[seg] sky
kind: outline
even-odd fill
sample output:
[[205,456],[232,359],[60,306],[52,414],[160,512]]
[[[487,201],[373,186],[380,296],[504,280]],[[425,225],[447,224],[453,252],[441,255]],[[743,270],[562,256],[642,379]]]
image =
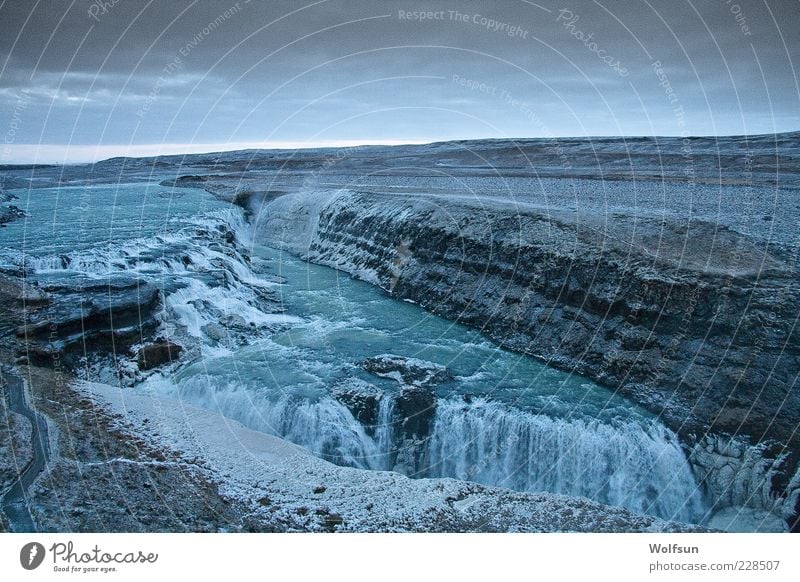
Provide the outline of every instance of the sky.
[[770,133],[800,129],[800,0],[628,0],[621,2],[582,0],[413,1],[131,0],[0,0],[0,163],[92,161],[118,155],[147,155],[240,149],[410,143],[457,139],[621,135],[718,135]]

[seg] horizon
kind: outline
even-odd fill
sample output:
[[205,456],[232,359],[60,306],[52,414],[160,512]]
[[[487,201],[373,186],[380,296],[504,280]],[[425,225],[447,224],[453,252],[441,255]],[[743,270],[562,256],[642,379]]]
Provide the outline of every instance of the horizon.
[[[295,144],[278,142],[270,143],[249,142],[230,144],[149,144],[127,145],[118,144],[97,146],[87,145],[74,146],[51,144],[17,144],[18,151],[30,152],[27,158],[15,159],[3,159],[0,165],[11,166],[38,165],[77,165],[94,164],[117,158],[141,159],[187,155],[208,155],[220,153],[232,153],[251,150],[260,151],[300,152],[304,151],[376,147],[397,147],[462,142],[499,141],[517,142],[559,140],[597,140],[672,139],[676,138],[693,139],[711,139],[752,138],[800,133],[800,128],[777,132],[742,134],[694,135],[671,135],[667,134],[649,135],[578,135],[511,137],[479,137],[429,140],[367,141],[350,140],[338,142],[319,142],[315,144],[299,143]],[[39,151],[52,152],[62,152],[59,157],[40,158]],[[85,152],[101,152],[107,152],[102,155],[84,158],[72,156],[86,155]],[[71,149],[79,152],[70,154]]]

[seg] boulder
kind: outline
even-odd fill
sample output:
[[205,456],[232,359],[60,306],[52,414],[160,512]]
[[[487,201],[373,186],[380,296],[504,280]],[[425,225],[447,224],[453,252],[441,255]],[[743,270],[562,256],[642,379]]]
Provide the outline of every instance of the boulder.
[[7,202],[9,201],[18,199],[18,196],[15,195],[10,192],[6,191],[1,187],[0,188],[0,202]]
[[425,439],[430,435],[436,411],[436,397],[433,388],[409,385],[403,387],[395,402],[395,421],[399,427],[402,437],[409,438],[416,440]]
[[370,433],[374,432],[374,427],[378,423],[379,407],[380,402],[384,395],[383,391],[372,384],[357,378],[348,378],[336,384],[331,391],[332,396],[348,408],[353,415],[365,428]]
[[8,223],[12,222],[28,215],[22,210],[14,205],[10,205],[5,207],[0,207],[0,226],[4,226]]
[[141,370],[148,370],[166,364],[170,363],[178,359],[183,348],[179,345],[168,341],[162,341],[146,345],[139,349],[137,353],[137,359],[138,365]]
[[361,365],[364,370],[383,378],[391,378],[396,380],[402,385],[408,385],[425,387],[434,386],[453,378],[446,366],[419,359],[389,354],[384,354],[364,360]]

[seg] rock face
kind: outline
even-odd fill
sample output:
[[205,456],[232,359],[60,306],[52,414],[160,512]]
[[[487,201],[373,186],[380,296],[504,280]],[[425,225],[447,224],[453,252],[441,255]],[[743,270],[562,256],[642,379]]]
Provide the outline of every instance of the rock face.
[[383,389],[361,379],[353,377],[341,380],[330,389],[332,396],[347,407],[369,436],[385,444],[390,450],[385,467],[406,475],[423,476],[428,466],[428,442],[432,435],[437,408],[436,386],[453,378],[445,366],[419,359],[390,354],[369,357],[360,364],[364,370],[381,378],[394,379],[399,385],[399,389]]
[[436,397],[435,386],[452,379],[450,372],[445,366],[423,360],[390,354],[365,359],[361,365],[366,371],[382,378],[392,378],[400,384],[400,393],[393,397],[391,420],[392,424],[392,433],[397,446],[394,470],[407,475],[414,475],[427,466],[425,442],[430,438],[436,413]]
[[32,457],[31,434],[31,424],[26,418],[9,410],[6,404],[5,394],[0,394],[0,414],[3,418],[0,422],[0,498],[14,482],[22,469],[30,462]]
[[383,396],[391,399],[389,420],[391,424],[391,434],[394,445],[392,467],[394,471],[407,475],[420,475],[428,465],[426,444],[431,435],[436,414],[437,399],[435,389],[438,384],[453,379],[447,367],[432,362],[390,354],[384,354],[366,359],[362,364],[363,369],[382,378],[390,378],[396,380],[401,386],[399,394]]
[[0,273],[0,300],[3,304],[3,307],[9,311],[37,308],[50,303],[51,299],[45,292],[38,288],[29,284],[25,279]]
[[436,414],[436,397],[432,386],[421,386],[411,385],[402,387],[399,396],[395,399],[393,413],[394,434],[396,445],[395,458],[393,466],[393,470],[402,474],[413,476],[422,476],[429,465],[427,441],[430,439]]
[[395,414],[402,437],[417,440],[422,440],[429,437],[435,416],[436,408],[436,397],[432,388],[417,386],[404,386],[395,401]]
[[800,471],[792,476],[785,466],[790,456],[786,453],[775,454],[766,444],[752,445],[740,439],[717,435],[707,435],[691,449],[689,460],[699,480],[703,485],[708,498],[714,500],[713,512],[723,508],[748,508],[770,513],[791,522],[796,513],[796,506],[800,499]]
[[25,291],[26,299],[35,299],[33,305],[37,309],[26,309],[24,315],[25,322],[16,328],[17,337],[26,342],[25,355],[38,365],[51,365],[63,355],[68,358],[83,355],[88,351],[115,351],[130,345],[155,329],[156,325],[155,317],[156,309],[160,302],[160,291],[155,285],[133,277],[120,276],[114,279],[101,282],[60,280],[56,282],[45,283]]
[[786,484],[795,470],[798,447],[796,438],[800,393],[795,384],[800,368],[800,339],[794,323],[800,310],[800,287],[790,257],[732,230],[699,220],[654,219],[623,215],[597,217],[569,211],[527,207],[507,201],[343,191],[288,194],[266,205],[256,220],[255,241],[281,248],[316,263],[328,265],[380,286],[397,298],[413,300],[432,312],[477,328],[505,347],[534,356],[560,368],[580,373],[622,393],[654,412],[689,443],[708,432],[740,435],[752,443],[771,442],[779,444],[773,455],[790,452],[781,469]]

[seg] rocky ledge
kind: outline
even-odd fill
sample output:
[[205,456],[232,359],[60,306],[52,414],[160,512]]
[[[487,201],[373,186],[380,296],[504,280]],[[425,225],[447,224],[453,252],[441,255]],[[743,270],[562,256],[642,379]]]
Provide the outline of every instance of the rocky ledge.
[[[452,379],[450,371],[444,366],[432,362],[390,354],[384,354],[365,359],[360,365],[364,370],[378,377],[392,379],[398,382],[398,391],[389,393],[368,382],[355,377],[341,379],[331,392],[335,398],[344,404],[372,437],[379,437],[377,432],[381,423],[394,427],[395,433],[388,466],[394,471],[408,476],[423,476],[428,465],[426,441],[430,439],[435,418],[437,402],[435,386]],[[382,413],[387,417],[381,418]]]
[[111,279],[93,281],[78,277],[72,280],[67,276],[56,281],[29,282],[5,276],[6,284],[19,286],[19,292],[5,300],[17,305],[7,305],[9,311],[17,310],[20,323],[15,331],[21,346],[19,351],[22,361],[53,367],[59,360],[61,365],[73,366],[89,352],[102,353],[114,353],[129,348],[155,331],[157,309],[161,302],[161,290],[154,284],[135,277],[119,275]]

